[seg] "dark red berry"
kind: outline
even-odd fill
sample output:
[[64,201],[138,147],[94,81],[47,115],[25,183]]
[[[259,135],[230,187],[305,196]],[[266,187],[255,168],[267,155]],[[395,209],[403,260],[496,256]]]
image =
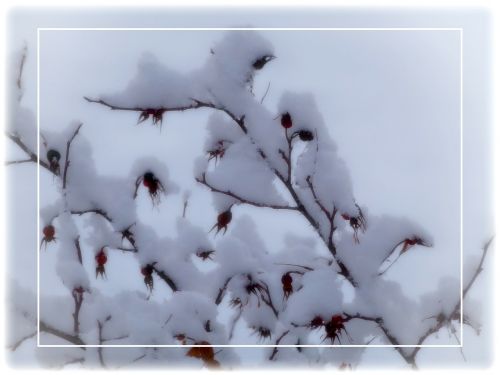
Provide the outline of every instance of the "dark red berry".
[[222,228],[223,227],[227,226],[230,222],[232,218],[232,214],[230,210],[228,210],[218,215],[217,222],[218,226]]
[[306,130],[302,130],[298,132],[298,134],[299,138],[303,141],[312,141],[314,138],[313,133],[310,131]]
[[291,128],[293,124],[292,123],[292,119],[289,113],[287,112],[283,114],[282,113],[281,120],[281,125],[286,129],[287,129]]
[[292,283],[293,280],[290,274],[288,273],[287,273],[283,275],[281,279],[283,285],[287,285]]
[[147,276],[151,276],[153,272],[153,266],[148,264],[149,265],[147,265],[141,269],[141,271],[142,275]]
[[143,177],[143,184],[144,186],[149,187],[155,185],[156,179],[155,175],[151,172],[146,172]]
[[49,225],[45,227],[44,226],[43,232],[44,236],[47,240],[52,239],[53,239],[55,234],[55,230],[54,226],[50,225]]
[[102,265],[106,264],[107,261],[107,257],[105,253],[104,254],[104,249],[103,247],[95,257],[96,261],[98,265]]

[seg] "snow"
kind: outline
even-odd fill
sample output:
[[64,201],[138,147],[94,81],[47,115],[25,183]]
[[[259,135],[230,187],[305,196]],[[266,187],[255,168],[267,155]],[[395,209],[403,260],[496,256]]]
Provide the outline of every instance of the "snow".
[[153,54],[149,53],[145,53],[139,61],[136,74],[123,91],[113,94],[107,95],[103,95],[101,99],[114,103],[115,106],[146,109],[169,108],[174,108],[188,106],[193,102],[189,99],[195,95],[189,78],[171,70],[161,64]]
[[342,313],[343,301],[342,294],[339,287],[340,285],[337,274],[331,269],[322,269],[305,273],[301,278],[302,288],[291,295],[286,306],[286,321],[300,325],[308,325],[314,317],[321,316],[326,322],[334,315]]

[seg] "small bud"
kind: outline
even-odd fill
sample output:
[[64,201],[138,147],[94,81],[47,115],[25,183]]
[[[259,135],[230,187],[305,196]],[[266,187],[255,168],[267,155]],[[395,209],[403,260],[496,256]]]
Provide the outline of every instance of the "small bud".
[[50,162],[56,161],[57,162],[59,161],[61,156],[60,154],[57,150],[51,149],[47,151],[47,160]]
[[154,285],[152,274],[154,269],[152,265],[149,264],[142,268],[141,267],[141,272],[144,277],[144,282],[149,291],[152,292]]

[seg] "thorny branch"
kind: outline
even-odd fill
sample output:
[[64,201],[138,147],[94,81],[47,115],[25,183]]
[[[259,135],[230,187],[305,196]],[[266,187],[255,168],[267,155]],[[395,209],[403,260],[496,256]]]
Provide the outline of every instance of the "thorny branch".
[[251,201],[245,198],[241,197],[234,193],[229,190],[222,190],[215,187],[209,183],[206,179],[205,173],[203,173],[201,178],[196,176],[196,181],[209,188],[213,192],[223,194],[233,198],[237,200],[242,204],[246,204],[257,207],[266,208],[288,210],[297,210],[297,207],[294,207],[286,205],[278,205]]

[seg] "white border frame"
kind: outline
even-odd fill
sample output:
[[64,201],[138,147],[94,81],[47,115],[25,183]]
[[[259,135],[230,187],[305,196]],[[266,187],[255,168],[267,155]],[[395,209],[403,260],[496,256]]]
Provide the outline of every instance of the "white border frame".
[[[100,345],[96,344],[80,345],[68,345],[40,344],[40,254],[37,250],[37,347],[112,347],[116,348],[139,347],[160,347],[164,348],[171,347],[244,347],[248,348],[273,347],[295,348],[300,347],[343,347],[392,348],[401,347],[414,348],[418,347],[441,348],[463,348],[463,342],[463,28],[258,28],[174,28],[37,28],[37,91],[36,95],[37,105],[37,230],[40,228],[40,118],[40,31],[245,31],[249,30],[258,31],[458,31],[460,35],[460,329],[460,344],[444,345],[422,345],[355,345],[351,344],[331,345],[318,344],[304,345],[247,344],[201,345],[188,344],[184,345],[179,344],[159,345]],[[37,231],[37,243],[40,243],[40,230]]]

